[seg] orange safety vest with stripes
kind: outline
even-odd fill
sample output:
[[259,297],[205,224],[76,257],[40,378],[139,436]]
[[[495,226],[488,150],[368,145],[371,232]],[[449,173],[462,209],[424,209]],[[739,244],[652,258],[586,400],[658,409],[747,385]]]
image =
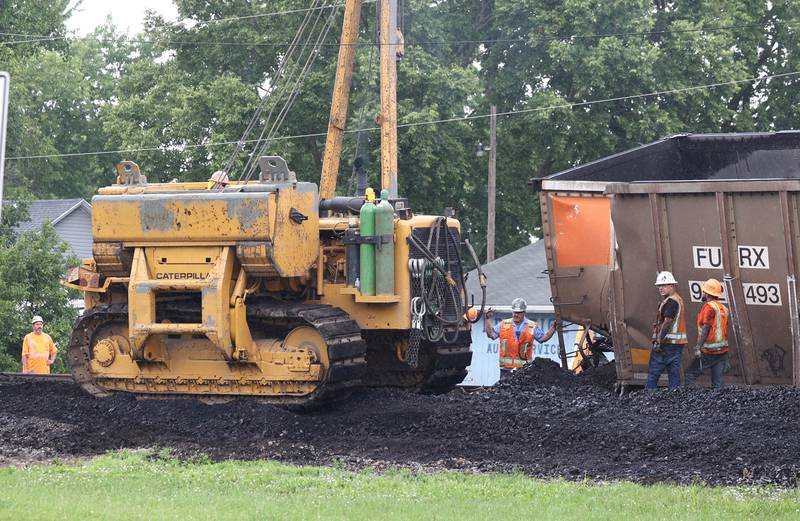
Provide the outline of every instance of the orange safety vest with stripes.
[[23,344],[22,355],[28,357],[28,370],[34,373],[43,374],[50,374],[50,367],[47,362],[51,354],[58,352],[52,339],[47,333],[42,332],[39,336],[33,333],[28,333],[23,340]]
[[659,306],[656,324],[654,329],[652,341],[656,341],[663,325],[665,318],[663,314],[663,309],[670,299],[674,301],[678,304],[678,312],[674,319],[671,327],[664,340],[664,343],[682,345],[688,344],[688,340],[686,332],[686,328],[684,308],[684,304],[682,298],[676,293],[665,298]]
[[526,320],[525,327],[520,334],[519,339],[515,338],[514,328],[512,319],[506,319],[502,321],[499,335],[500,347],[500,367],[507,369],[515,369],[523,367],[526,363],[531,361],[533,357],[533,345],[534,335],[537,325],[534,321]]
[[706,314],[706,307],[713,308],[715,317],[711,328],[700,350],[705,354],[714,355],[720,355],[728,352],[728,339],[727,334],[728,312],[727,308],[719,301],[712,300],[704,303],[698,315],[697,323],[698,333],[702,330],[703,325],[701,321]]

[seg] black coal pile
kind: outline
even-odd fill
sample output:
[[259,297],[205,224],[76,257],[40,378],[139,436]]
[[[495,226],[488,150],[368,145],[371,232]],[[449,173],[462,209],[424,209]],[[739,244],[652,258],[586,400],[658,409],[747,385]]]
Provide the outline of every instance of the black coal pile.
[[554,386],[562,388],[570,388],[581,386],[599,387],[612,391],[616,382],[616,370],[614,361],[577,375],[562,369],[560,364],[550,359],[542,358],[537,358],[523,370],[516,371],[501,381],[497,387],[502,388],[527,389],[548,386]]
[[500,384],[501,388],[512,387],[518,389],[527,389],[546,386],[572,387],[576,385],[580,385],[579,378],[570,372],[564,371],[558,363],[552,360],[544,358],[537,358],[523,370],[515,371],[505,378]]
[[423,396],[395,389],[364,390],[332,408],[301,414],[243,399],[220,405],[205,405],[192,400],[139,400],[125,394],[97,400],[82,393],[75,385],[55,382],[0,384],[0,465],[89,456],[120,448],[170,448],[183,458],[203,454],[215,459],[271,459],[302,464],[344,464],[351,468],[402,466],[417,469],[462,469],[472,471],[523,471],[535,476],[573,479],[630,480],[644,483],[702,481],[715,484],[770,483],[796,487],[800,469],[800,428],[800,390],[785,387],[701,389],[631,393],[620,398],[611,389],[608,375],[613,373],[613,367],[575,377],[547,360],[540,360],[494,387],[470,393],[458,389],[442,396]]
[[614,361],[611,362],[587,371],[577,376],[577,379],[584,385],[590,385],[610,389],[614,389],[616,382],[616,365]]

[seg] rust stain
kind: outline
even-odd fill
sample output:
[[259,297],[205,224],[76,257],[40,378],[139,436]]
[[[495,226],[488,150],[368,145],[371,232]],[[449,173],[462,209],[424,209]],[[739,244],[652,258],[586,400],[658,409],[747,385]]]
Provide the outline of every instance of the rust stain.
[[176,225],[176,216],[168,201],[152,200],[145,200],[140,203],[140,220],[143,231],[155,230],[160,231],[169,231],[174,229]]
[[240,226],[243,231],[249,231],[259,223],[259,221],[266,218],[266,212],[264,207],[260,204],[260,200],[254,198],[252,199],[234,199],[227,201],[227,216],[229,220],[238,219]]

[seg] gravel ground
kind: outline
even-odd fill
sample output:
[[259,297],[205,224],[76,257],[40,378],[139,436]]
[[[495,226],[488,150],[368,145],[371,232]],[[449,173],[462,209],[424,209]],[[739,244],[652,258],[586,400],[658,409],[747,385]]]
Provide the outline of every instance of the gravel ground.
[[573,376],[548,360],[541,359],[493,388],[468,393],[460,389],[438,396],[417,395],[394,389],[363,390],[337,405],[311,413],[297,413],[243,399],[220,405],[207,405],[191,400],[137,400],[126,394],[95,400],[68,382],[3,383],[0,387],[0,465],[82,458],[121,448],[171,448],[182,458],[203,454],[215,459],[270,459],[303,464],[336,464],[356,469],[398,466],[419,470],[456,469],[479,472],[520,470],[533,476],[604,480],[629,480],[642,483],[701,481],[712,484],[768,483],[794,487],[800,475],[800,390],[787,387],[731,388],[721,390],[689,389],[633,392],[621,398],[611,391],[615,374],[612,364],[587,375]]

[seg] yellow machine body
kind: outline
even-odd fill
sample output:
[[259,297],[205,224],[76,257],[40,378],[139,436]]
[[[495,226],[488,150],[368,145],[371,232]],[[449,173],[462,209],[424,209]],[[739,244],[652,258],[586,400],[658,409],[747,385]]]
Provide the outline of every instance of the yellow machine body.
[[[417,230],[429,231],[441,218],[427,215],[395,219],[394,238],[395,294],[366,296],[345,281],[346,259],[342,231],[358,227],[358,216],[319,217],[317,185],[306,183],[249,183],[234,183],[223,191],[208,191],[199,184],[120,184],[100,190],[93,200],[93,259],[87,259],[69,286],[84,290],[87,310],[120,308],[83,336],[77,335],[71,350],[74,368],[84,363],[88,387],[97,395],[120,390],[146,395],[234,396],[251,395],[277,399],[311,397],[322,390],[331,371],[330,340],[324,337],[325,319],[320,324],[293,322],[282,328],[280,307],[291,303],[339,310],[341,325],[347,332],[341,345],[350,343],[355,360],[344,359],[344,365],[366,365],[363,332],[381,332],[389,339],[382,348],[402,360],[405,338],[411,326],[412,283],[407,261],[411,256],[409,238]],[[264,310],[278,309],[261,328],[253,325],[253,308],[248,321],[248,307],[255,298]],[[460,232],[458,220],[444,220],[448,229]]]
[[[99,189],[93,200],[93,257],[68,273],[66,285],[84,291],[86,311],[73,330],[68,353],[74,379],[95,397],[122,390],[144,396],[190,396],[216,399],[239,395],[257,396],[281,404],[321,403],[359,385],[400,386],[428,392],[448,390],[463,379],[471,360],[469,331],[462,320],[466,299],[460,253],[460,224],[453,218],[414,215],[397,193],[396,60],[402,54],[396,30],[396,12],[387,0],[380,0],[381,126],[381,183],[388,195],[382,203],[382,223],[394,216],[392,234],[360,236],[360,210],[337,199],[335,192],[362,6],[361,0],[346,0],[337,70],[320,184],[299,182],[280,156],[259,157],[259,180],[223,184],[228,172],[216,172],[209,183],[149,183],[134,162],[119,163],[115,184]],[[392,254],[381,248],[393,245],[393,292],[362,296],[358,278],[360,246],[380,251],[382,281],[389,281]]]

